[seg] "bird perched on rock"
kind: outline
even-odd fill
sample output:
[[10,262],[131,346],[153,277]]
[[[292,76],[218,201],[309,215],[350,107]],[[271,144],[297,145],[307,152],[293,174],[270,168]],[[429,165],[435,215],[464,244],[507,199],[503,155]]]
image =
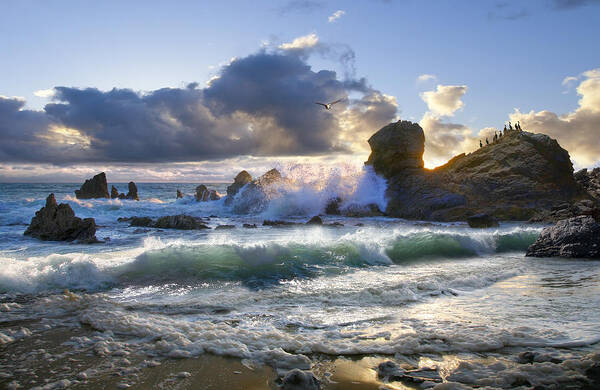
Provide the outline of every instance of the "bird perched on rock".
[[330,110],[334,104],[338,103],[344,100],[343,98],[329,103],[327,103],[316,102],[314,103],[322,106],[327,110]]

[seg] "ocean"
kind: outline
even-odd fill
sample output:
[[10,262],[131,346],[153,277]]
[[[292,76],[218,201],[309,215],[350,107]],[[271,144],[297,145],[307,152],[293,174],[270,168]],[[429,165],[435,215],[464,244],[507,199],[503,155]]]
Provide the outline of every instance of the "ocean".
[[[382,385],[373,368],[369,381],[351,376],[343,387],[333,371],[345,361],[360,367],[390,360],[408,368],[431,368],[444,382],[459,383],[466,388],[516,388],[573,381],[594,361],[600,361],[600,261],[528,258],[523,255],[544,226],[517,222],[502,223],[498,228],[475,230],[462,223],[433,223],[381,217],[354,218],[323,216],[325,223],[339,222],[344,226],[261,226],[264,218],[303,222],[324,209],[322,190],[300,188],[272,201],[265,211],[238,216],[223,201],[196,202],[192,196],[196,183],[137,183],[141,201],[99,199],[77,200],[73,192],[81,183],[66,184],[0,184],[0,385],[9,388],[115,388],[187,388],[175,384],[192,380],[195,372],[181,371],[178,363],[213,356],[240,363],[239,374],[248,378],[266,366],[271,372],[258,388],[277,388],[279,375],[292,368],[314,369],[324,388],[351,388],[350,383]],[[68,202],[79,217],[94,217],[99,226],[96,237],[107,242],[92,245],[40,241],[23,235],[24,230],[49,193],[54,193],[58,202]],[[236,225],[236,229],[189,231],[138,228],[116,220],[120,217],[185,214],[210,218],[209,226]],[[376,184],[362,189],[360,179],[353,193],[371,202],[384,199]],[[160,381],[151,374],[155,366],[171,367]],[[526,351],[536,355],[533,364],[519,363]],[[227,184],[216,183],[207,185],[224,194]],[[177,188],[187,195],[182,199],[174,199]],[[241,228],[243,223],[256,224],[256,229]],[[128,187],[123,183],[115,185],[123,193]],[[390,388],[405,388],[401,381]]]

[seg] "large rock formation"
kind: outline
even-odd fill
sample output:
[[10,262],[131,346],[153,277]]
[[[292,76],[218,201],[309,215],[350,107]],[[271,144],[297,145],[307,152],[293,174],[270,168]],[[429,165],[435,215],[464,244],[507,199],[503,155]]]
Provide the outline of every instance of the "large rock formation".
[[32,219],[30,224],[24,234],[43,240],[54,241],[75,241],[86,243],[91,243],[98,242],[95,236],[96,228],[95,220],[91,218],[82,219],[77,217],[71,207],[65,203],[57,204],[54,194],[50,194],[46,200],[46,205],[39,210]]
[[555,225],[544,229],[536,241],[527,250],[526,256],[541,257],[556,257],[589,258],[600,258],[600,223],[590,216],[581,216],[558,221]]
[[396,217],[450,221],[463,220],[475,214],[486,213],[502,220],[527,220],[542,210],[548,210],[557,205],[588,197],[573,177],[573,168],[568,153],[553,139],[545,135],[519,131],[510,132],[492,144],[479,149],[472,153],[456,156],[446,164],[433,170],[422,168],[422,156],[424,149],[424,134],[419,125],[404,120],[384,127],[369,140],[373,152],[366,163],[372,165],[376,172],[388,180],[388,204],[386,213]]
[[128,183],[128,192],[126,196],[124,197],[127,199],[139,201],[138,190],[136,185],[133,181]]
[[78,199],[107,198],[109,198],[108,188],[106,176],[104,172],[96,175],[91,179],[86,180],[79,190],[75,190],[75,194]]
[[234,203],[233,208],[236,213],[244,214],[261,212],[267,207],[269,200],[279,195],[280,191],[285,185],[285,181],[277,169],[272,169],[263,175],[247,184]]
[[204,185],[199,185],[196,189],[196,194],[195,196],[197,201],[201,201],[204,202],[209,201],[218,200],[221,198],[220,197],[215,190],[210,190]]
[[247,171],[243,170],[237,174],[235,178],[233,184],[227,187],[227,197],[228,197],[227,201],[231,202],[233,198],[239,191],[242,187],[252,181],[252,177]]

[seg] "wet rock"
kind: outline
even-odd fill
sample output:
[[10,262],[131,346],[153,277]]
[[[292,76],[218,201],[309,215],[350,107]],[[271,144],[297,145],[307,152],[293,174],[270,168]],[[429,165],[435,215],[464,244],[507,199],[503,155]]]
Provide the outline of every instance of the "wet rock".
[[210,229],[204,222],[201,218],[185,215],[181,215],[167,216],[159,217],[152,227],[167,229],[194,230],[206,229]]
[[234,180],[233,184],[227,187],[227,196],[226,203],[230,203],[233,199],[233,198],[239,191],[242,187],[252,181],[252,177],[247,171],[243,170],[237,174]]
[[129,218],[130,226],[143,227],[153,227],[154,225],[154,221],[149,217],[133,217]]
[[86,180],[79,190],[75,191],[76,198],[81,199],[105,198],[109,198],[108,187],[105,173],[103,172],[96,175],[91,179]]
[[498,227],[499,224],[496,218],[488,214],[482,213],[480,214],[476,214],[471,216],[467,218],[468,225],[472,228],[481,228]]
[[325,226],[339,227],[343,227],[344,225],[345,224],[335,221],[337,222],[330,223],[332,224],[328,224]]
[[294,369],[285,374],[282,380],[282,390],[317,390],[321,389],[319,380],[315,376],[312,372],[308,371],[303,371],[299,369]]
[[111,187],[111,193],[110,195],[111,199],[115,199],[119,197],[119,193],[117,189],[113,184]]
[[196,194],[195,196],[197,201],[202,201],[202,202],[218,200],[220,199],[220,197],[215,190],[210,190],[204,185],[199,185],[196,189]]
[[536,241],[527,250],[526,256],[539,257],[557,257],[580,258],[600,258],[600,223],[590,216],[581,216],[559,221],[553,226],[544,229]]
[[178,189],[177,188],[176,199],[184,198],[183,197],[183,196],[182,192]]
[[306,225],[323,225],[323,222],[319,215],[312,217],[307,223],[306,221]]
[[351,204],[342,211],[342,214],[347,217],[367,217],[382,216],[384,215],[379,208],[377,204],[366,204],[368,205]]
[[339,215],[341,214],[340,209],[340,205],[342,201],[341,198],[337,197],[328,201],[325,208],[325,214],[330,215]]
[[133,181],[128,183],[128,192],[126,196],[126,199],[134,200],[139,201],[138,190],[136,185]]
[[82,219],[76,216],[71,207],[65,203],[57,204],[54,194],[51,194],[47,197],[45,206],[38,211],[32,219],[30,224],[24,234],[30,236],[43,240],[54,241],[76,241],[84,243],[94,243],[99,242],[95,236],[96,228],[95,220],[91,218]]
[[272,226],[276,227],[289,226],[295,226],[299,224],[297,223],[288,221],[276,220],[264,220],[263,222],[263,226]]
[[233,209],[236,213],[240,214],[257,213],[265,210],[270,200],[280,195],[280,191],[285,190],[286,186],[286,182],[282,177],[279,171],[273,169],[256,179],[246,184],[233,201]]
[[257,228],[257,225],[256,224],[252,224],[244,223],[243,226],[245,228]]
[[215,227],[215,230],[224,230],[235,229],[236,226],[234,225],[219,225]]
[[393,361],[387,361],[380,363],[377,367],[377,373],[379,378],[384,379],[388,381],[397,381],[401,379],[404,375],[405,371],[401,368]]

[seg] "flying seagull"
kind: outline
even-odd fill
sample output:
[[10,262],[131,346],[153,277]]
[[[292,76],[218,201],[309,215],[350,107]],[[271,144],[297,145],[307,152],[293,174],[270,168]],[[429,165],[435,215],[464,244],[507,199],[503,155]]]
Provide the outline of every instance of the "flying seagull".
[[330,110],[334,104],[338,103],[344,100],[343,98],[329,103],[327,103],[316,102],[314,103],[322,106],[327,110]]

